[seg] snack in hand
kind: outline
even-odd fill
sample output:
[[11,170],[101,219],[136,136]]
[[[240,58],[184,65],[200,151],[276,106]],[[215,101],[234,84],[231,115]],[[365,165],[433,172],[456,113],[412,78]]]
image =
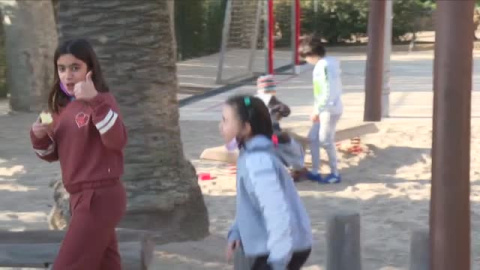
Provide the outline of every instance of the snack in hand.
[[42,124],[51,124],[53,121],[53,119],[50,113],[44,112],[43,111],[40,115],[40,119]]

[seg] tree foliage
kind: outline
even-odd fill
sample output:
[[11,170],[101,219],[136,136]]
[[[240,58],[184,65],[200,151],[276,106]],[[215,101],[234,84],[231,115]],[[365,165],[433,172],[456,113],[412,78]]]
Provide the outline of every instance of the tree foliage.
[[[317,10],[315,10],[315,0],[302,1],[302,31],[305,33],[315,33],[321,36],[330,43],[336,43],[348,40],[360,36],[365,36],[367,32],[369,8],[369,0],[340,0],[318,1]],[[392,33],[394,38],[398,39],[408,33],[418,31],[423,26],[425,17],[430,18],[435,5],[432,1],[426,0],[395,0],[393,10],[393,29]]]

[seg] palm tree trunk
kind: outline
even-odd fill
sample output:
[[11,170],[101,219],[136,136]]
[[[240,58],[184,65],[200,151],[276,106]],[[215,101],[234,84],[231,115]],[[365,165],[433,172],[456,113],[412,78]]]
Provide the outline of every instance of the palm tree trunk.
[[124,177],[128,195],[128,208],[126,217],[120,226],[129,228],[149,230],[176,235],[175,239],[181,238],[188,239],[203,237],[208,233],[208,215],[196,177],[195,169],[184,157],[182,143],[180,137],[178,103],[176,96],[178,89],[176,73],[176,56],[171,21],[172,9],[168,7],[168,1],[136,1],[114,0],[104,1],[88,0],[59,1],[59,12],[58,17],[60,40],[84,37],[89,38],[99,57],[106,79],[110,86],[120,105],[129,134],[129,143],[126,150],[126,173]]
[[52,1],[0,0],[0,5],[3,17],[3,24],[5,36],[5,44],[7,68],[7,86],[11,96],[10,101],[11,108],[16,111],[37,111],[45,108],[47,96],[53,81],[53,75],[52,64],[54,51],[57,45],[57,34],[53,11]]

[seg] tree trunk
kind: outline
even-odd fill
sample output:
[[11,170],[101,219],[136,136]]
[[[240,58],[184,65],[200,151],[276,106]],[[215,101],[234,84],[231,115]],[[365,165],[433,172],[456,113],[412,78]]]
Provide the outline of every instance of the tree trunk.
[[62,230],[66,229],[71,218],[70,206],[69,199],[70,196],[64,187],[62,180],[61,179],[54,182],[52,186],[54,191],[53,192],[53,198],[55,203],[50,212],[48,218],[49,228],[52,230]]
[[47,96],[53,82],[53,56],[57,43],[57,35],[53,11],[52,1],[32,1],[10,0],[0,0],[0,4],[3,17],[3,24],[6,40],[5,46],[6,50],[7,74],[7,86],[11,95],[10,102],[11,108],[16,111],[37,111],[46,108]]
[[89,38],[99,57],[105,77],[118,101],[128,130],[129,142],[125,153],[126,173],[124,177],[128,195],[128,207],[126,216],[120,226],[127,228],[148,230],[178,234],[181,239],[194,239],[208,235],[208,215],[197,180],[194,167],[184,157],[180,136],[178,102],[176,98],[177,88],[175,49],[171,24],[171,8],[168,8],[168,1],[135,1],[113,0],[108,1],[86,0],[59,1],[59,13],[58,17],[60,40],[84,37]]

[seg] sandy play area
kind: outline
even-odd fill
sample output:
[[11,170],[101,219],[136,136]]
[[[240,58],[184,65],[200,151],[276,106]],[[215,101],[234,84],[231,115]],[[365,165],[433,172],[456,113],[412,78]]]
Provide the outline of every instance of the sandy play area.
[[[411,231],[428,227],[430,187],[430,175],[431,119],[412,121],[387,121],[379,125],[380,133],[368,135],[362,141],[369,150],[361,155],[352,155],[342,151],[339,157],[341,172],[344,180],[343,184],[326,186],[308,182],[298,183],[298,189],[311,216],[315,240],[315,247],[307,269],[325,269],[325,221],[329,215],[342,211],[352,211],[359,212],[361,216],[361,234],[363,262],[364,269],[408,269],[409,249]],[[234,216],[235,180],[228,165],[212,162],[193,160],[199,172],[211,172],[217,179],[210,181],[202,181],[201,185],[209,211],[211,224],[211,232],[215,235],[225,235]],[[472,269],[480,269],[480,249],[478,244],[480,240],[480,165],[479,161],[480,125],[474,122],[472,133],[472,168],[471,173],[472,185],[471,190],[472,212]],[[186,142],[185,146],[190,157],[198,157],[199,150]],[[212,128],[217,123],[204,123],[194,127],[201,130]],[[193,122],[183,126],[183,130],[194,128]],[[216,146],[215,139],[211,138],[212,144]],[[214,269],[206,267],[197,269]]]
[[[364,269],[408,269],[409,238],[412,230],[426,228],[428,221],[430,182],[430,171],[431,119],[410,121],[402,120],[389,120],[379,125],[380,132],[362,138],[369,151],[359,155],[351,155],[341,151],[339,158],[344,183],[327,186],[304,182],[298,184],[298,189],[311,216],[315,239],[314,251],[306,269],[325,269],[325,221],[329,215],[342,211],[355,211],[361,214],[362,250]],[[199,172],[210,172],[217,179],[200,182],[209,212],[211,237],[196,243],[177,243],[158,248],[156,269],[232,269],[223,260],[224,237],[234,216],[235,198],[235,177],[228,164],[197,160],[203,148],[219,145],[221,141],[216,132],[218,122],[194,121],[182,121],[181,125],[186,156],[191,159]],[[30,153],[27,136],[18,137],[13,130],[21,130],[31,115],[0,116],[0,125],[10,124],[11,129],[0,131],[2,142],[0,172],[0,228],[10,230],[47,229],[46,218],[51,202],[51,190],[48,186],[49,177],[58,174],[57,166],[38,163]],[[480,269],[480,184],[480,123],[473,121],[472,138],[472,196],[472,223],[473,269]],[[203,133],[202,142],[194,141],[187,134]],[[17,140],[17,148],[9,147],[3,142]]]

